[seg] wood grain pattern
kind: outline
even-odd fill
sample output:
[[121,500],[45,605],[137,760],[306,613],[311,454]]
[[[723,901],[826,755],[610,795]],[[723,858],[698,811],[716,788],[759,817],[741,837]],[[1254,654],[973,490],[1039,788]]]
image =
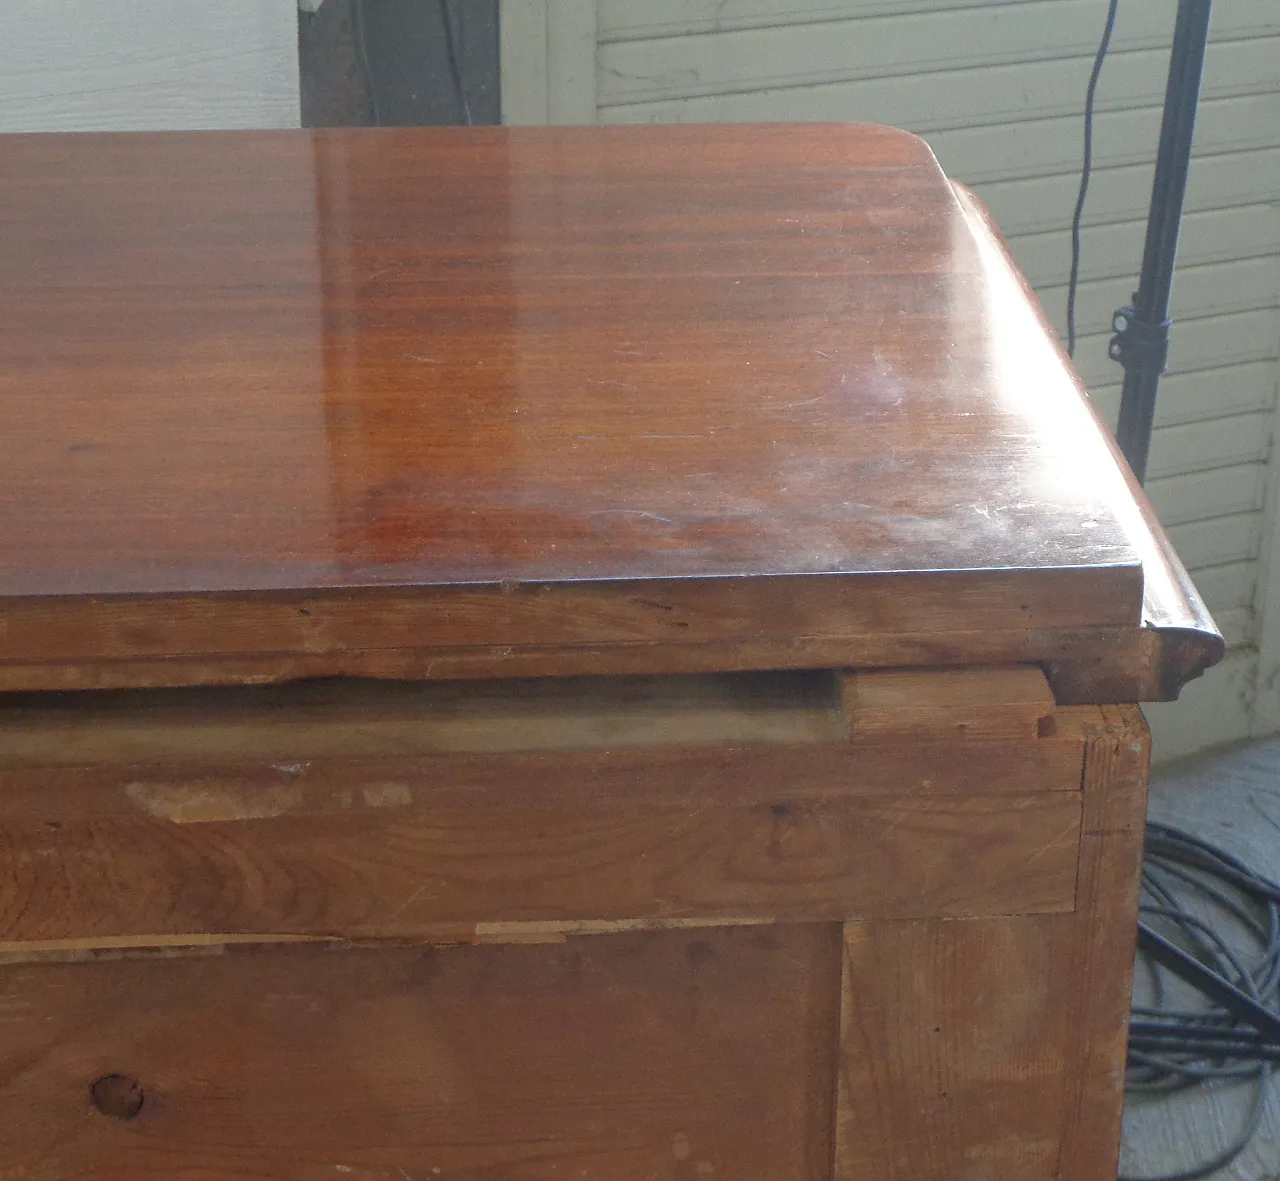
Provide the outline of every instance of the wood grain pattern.
[[992,271],[974,229],[925,145],[904,133],[866,126],[422,129],[175,136],[28,137],[3,141],[6,269],[0,280],[0,392],[7,410],[0,492],[0,686],[12,689],[270,679],[333,674],[425,677],[770,667],[1068,661],[1080,644],[1110,660],[1113,688],[1145,690],[1121,641],[1137,639],[1142,586],[1137,549],[1121,524],[1128,490],[1060,355],[1022,332],[1026,298]]
[[1074,1032],[1060,1167],[1061,1181],[1087,1181],[1116,1174],[1121,1128],[1121,1111],[1136,933],[1138,894],[1146,819],[1147,785],[1151,748],[1149,730],[1137,706],[1103,709],[1087,740],[1084,769],[1084,812],[1073,946],[1070,953],[1075,983],[1067,1016]]
[[[1083,735],[1071,709],[1014,743],[975,735],[961,759],[949,733],[851,733],[832,674],[789,674],[656,679],[598,678],[434,685],[343,683],[117,694],[17,695],[0,712],[0,937],[7,942],[231,935],[475,939],[479,928],[541,923],[562,932],[594,923],[664,926],[679,921],[765,921],[1068,910],[1074,897]],[[991,695],[1010,678],[1001,670],[965,676],[968,688]],[[914,717],[912,700],[891,702],[885,693],[879,714]],[[1035,670],[1012,679],[1045,695],[1043,679]]]
[[[1157,691],[1150,699],[1144,694],[1130,700],[1173,699],[1183,685],[1223,659],[1224,642],[1184,565],[1162,529],[1152,507],[1075,370],[1065,364],[1080,396],[1080,403],[1091,414],[1099,435],[1110,449],[1128,491],[1115,500],[1120,523],[1141,558],[1144,575],[1143,608],[1144,637]],[[1066,353],[1025,277],[1020,274],[992,217],[976,196],[962,185],[952,185],[973,228],[979,251],[988,256],[986,269],[993,282],[1023,293],[1025,308],[1010,297],[1008,305],[1038,324],[1043,347],[1055,351],[1066,364]],[[1087,662],[1076,662],[1063,678],[1063,689],[1074,701],[1124,704],[1124,698],[1111,696],[1105,682],[1115,671],[1089,672]],[[1058,671],[1051,664],[1046,671],[1055,679]]]
[[1072,946],[1072,916],[1018,916],[956,922],[932,920],[889,924],[851,924],[846,928],[841,1063],[836,1138],[835,1181],[981,1181],[1007,1177],[1025,1181],[1057,1181],[1067,1079],[1068,1018],[1062,981]]
[[[951,672],[859,674],[865,697],[876,694],[880,728],[851,726],[837,675],[825,672],[665,677],[590,677],[439,683],[338,680],[251,687],[7,695],[0,704],[0,817],[40,815],[52,807],[85,819],[130,813],[112,801],[110,785],[140,777],[193,775],[253,789],[292,784],[302,790],[288,812],[325,811],[320,793],[403,777],[413,793],[428,792],[436,803],[479,799],[504,770],[532,798],[547,798],[546,779],[560,771],[553,798],[564,800],[768,802],[785,783],[808,798],[927,792],[991,794],[1078,790],[1083,737],[1072,710],[1008,743],[983,733],[967,734],[963,765],[954,760],[954,727],[927,732],[911,699],[889,702],[887,688],[909,685],[926,696],[937,680],[951,685]],[[985,689],[997,671],[962,676],[965,689]],[[1035,696],[1046,696],[1042,675],[1032,670]],[[74,773],[39,774],[53,768],[75,768]],[[909,745],[898,741],[907,728],[914,730]]]
[[[556,947],[346,950],[294,948],[79,964],[25,964],[0,971],[0,1107],[0,1174],[30,1181],[160,1178],[399,1181],[406,1177],[706,1181],[712,1179],[823,1181],[830,1171],[830,1096],[838,1005],[838,928],[812,925],[765,930],[681,932],[574,940]],[[110,1073],[138,1080],[144,1100],[135,1119],[109,1119],[90,1105],[91,1084]]]
[[1084,771],[1085,816],[1076,910],[1071,914],[856,924],[846,926],[840,1091],[836,1128],[836,1181],[984,1181],[999,1176],[1025,1181],[1104,1181],[1115,1177],[1145,801],[1148,732],[1136,707],[1077,711],[1089,736]]
[[853,735],[897,735],[902,738],[927,735],[965,740],[977,737],[1009,740],[1010,747],[1036,738],[1055,708],[1053,695],[1043,673],[1037,668],[973,668],[888,670],[849,673],[842,678],[843,703]]
[[271,816],[288,789],[257,798],[238,819],[227,818],[242,801],[198,780],[187,785],[136,782],[125,787],[140,817],[125,821],[65,819],[0,825],[0,938],[11,941],[142,934],[304,934],[418,938],[481,923],[619,919],[655,926],[674,918],[806,920],[1069,910],[1074,902],[1080,807],[1077,794],[804,801],[783,787],[774,804],[737,807],[696,802],[568,809],[541,801],[455,807],[414,806],[400,784],[369,784],[359,805],[323,816]]

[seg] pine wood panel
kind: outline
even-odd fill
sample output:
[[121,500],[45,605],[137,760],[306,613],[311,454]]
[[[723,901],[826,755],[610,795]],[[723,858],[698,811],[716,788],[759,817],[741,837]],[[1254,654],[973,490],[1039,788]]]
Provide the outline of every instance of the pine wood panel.
[[846,929],[841,1064],[835,1181],[973,1181],[1006,1177],[1026,1181],[1057,1181],[1066,1085],[1068,1025],[1061,979],[1072,944],[1070,915],[1039,920],[1011,917],[949,923],[930,919],[906,924],[852,924]]
[[948,736],[962,741],[974,737],[1005,740],[1010,747],[1034,741],[1054,710],[1054,698],[1042,671],[1036,668],[983,668],[979,666],[959,669],[920,669],[847,674],[842,681],[843,701],[853,735],[895,736],[903,742]]
[[[654,1178],[820,1181],[829,1176],[831,1091],[838,1002],[838,928],[812,925],[575,939],[555,946],[360,950],[289,949],[229,950],[213,955],[16,965],[0,969],[0,1107],[0,1173],[34,1181],[216,1178],[220,1181],[499,1177],[522,1181],[650,1181]],[[112,1073],[138,1080],[143,1102],[134,1119],[110,1118],[91,1105],[92,1083]]]
[[1151,749],[1149,730],[1138,707],[1101,708],[1098,726],[1088,738],[1084,767],[1084,815],[1077,903],[1070,960],[1074,967],[1067,1016],[1071,1035],[1071,1062],[1060,1168],[1061,1181],[1086,1181],[1115,1175],[1120,1140],[1124,1071],[1137,917],[1138,888],[1146,820],[1147,781]]
[[1073,905],[1080,804],[1073,792],[1017,796],[805,800],[782,784],[773,804],[737,807],[694,802],[566,809],[547,802],[452,807],[416,806],[400,782],[368,783],[328,814],[272,817],[289,787],[241,796],[194,776],[194,784],[130,783],[124,791],[147,818],[121,821],[65,819],[0,825],[5,890],[0,897],[0,937],[7,941],[143,934],[333,934],[357,938],[433,936],[489,923],[618,920],[656,926],[673,919],[829,919],[1066,910]]

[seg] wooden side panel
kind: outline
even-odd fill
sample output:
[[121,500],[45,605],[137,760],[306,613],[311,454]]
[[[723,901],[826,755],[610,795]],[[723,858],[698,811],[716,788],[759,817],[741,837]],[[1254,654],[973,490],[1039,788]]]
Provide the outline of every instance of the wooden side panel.
[[[838,1005],[839,929],[832,925],[575,939],[558,946],[328,951],[299,947],[198,957],[14,966],[0,972],[0,1013],[5,1019],[0,1057],[0,1175],[26,1181],[224,1179],[402,1181],[406,1178],[523,1181],[822,1181],[830,1176],[831,1094]],[[131,1119],[110,1119],[91,1105],[91,1084],[109,1073],[136,1079],[143,1091],[142,1109]]]
[[850,924],[846,928],[835,1177],[839,1181],[1107,1181],[1115,1177],[1145,801],[1148,735],[1137,707],[1065,711],[1085,728],[1084,815],[1076,911],[1067,915],[1023,915],[956,921]]
[[1073,988],[1068,999],[1073,1055],[1060,1174],[1062,1181],[1088,1181],[1115,1176],[1120,1142],[1124,1068],[1136,933],[1138,891],[1145,827],[1150,735],[1137,705],[1099,709],[1100,720],[1088,738],[1085,757],[1084,812],[1080,872],[1071,956]]
[[847,926],[835,1174],[838,1181],[1052,1181],[1056,1177],[1065,1089],[1067,1020],[1061,978],[1072,943],[1072,916],[1015,917],[957,922],[934,920],[889,924],[860,924]]

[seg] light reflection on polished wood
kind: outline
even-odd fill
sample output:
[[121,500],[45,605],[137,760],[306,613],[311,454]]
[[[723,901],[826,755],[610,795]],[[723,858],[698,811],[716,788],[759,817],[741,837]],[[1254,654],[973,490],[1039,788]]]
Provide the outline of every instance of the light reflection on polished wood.
[[[338,673],[440,677],[833,665],[1037,661],[1049,664],[1060,701],[1164,696],[1215,659],[1222,645],[1192,597],[1153,619],[1151,561],[1168,547],[1141,514],[1066,365],[1004,272],[990,231],[962,207],[921,140],[884,128],[829,126],[503,129],[2,138],[0,288],[0,689],[276,679]],[[1147,618],[1170,631],[1141,630],[1146,563]]]

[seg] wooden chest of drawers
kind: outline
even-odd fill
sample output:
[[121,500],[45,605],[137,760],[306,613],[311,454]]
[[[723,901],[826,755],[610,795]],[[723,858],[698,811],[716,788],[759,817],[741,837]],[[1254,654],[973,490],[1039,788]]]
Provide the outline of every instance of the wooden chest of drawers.
[[0,1179],[157,1178],[847,1181],[1105,1181],[1114,1176],[1148,749],[1137,701],[1167,697],[1220,656],[1222,643],[974,198],[949,184],[920,140],[882,128],[820,126],[2,137],[5,269],[0,285],[0,929]]

